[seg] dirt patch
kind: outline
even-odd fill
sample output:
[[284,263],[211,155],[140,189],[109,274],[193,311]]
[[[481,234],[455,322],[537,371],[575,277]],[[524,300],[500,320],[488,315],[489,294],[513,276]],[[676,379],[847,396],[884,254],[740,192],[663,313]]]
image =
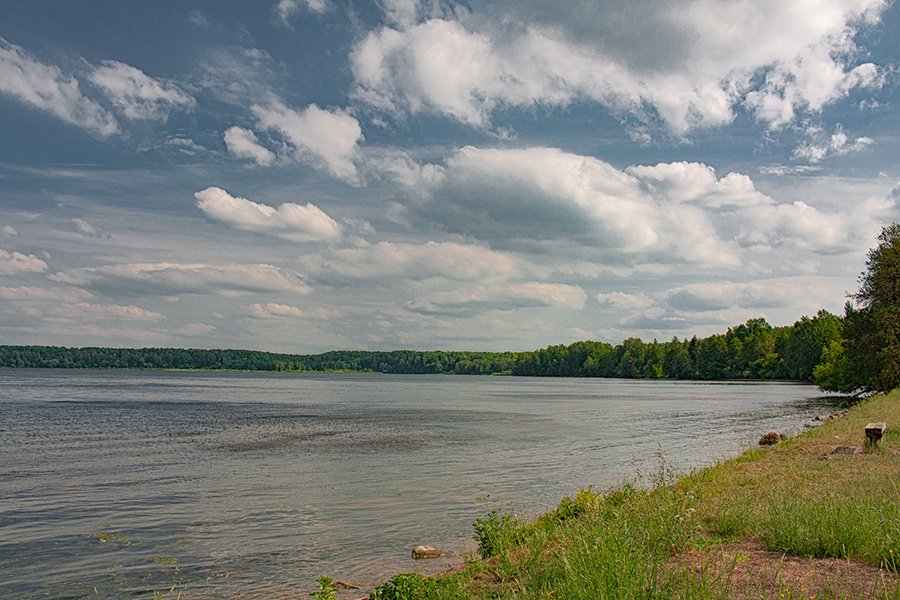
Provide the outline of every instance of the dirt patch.
[[882,597],[895,592],[900,584],[900,574],[885,570],[862,561],[829,558],[811,559],[765,551],[757,537],[728,546],[704,551],[689,551],[674,558],[669,562],[673,575],[680,572],[687,576],[701,576],[720,585],[718,598],[810,599],[821,598],[869,598]]

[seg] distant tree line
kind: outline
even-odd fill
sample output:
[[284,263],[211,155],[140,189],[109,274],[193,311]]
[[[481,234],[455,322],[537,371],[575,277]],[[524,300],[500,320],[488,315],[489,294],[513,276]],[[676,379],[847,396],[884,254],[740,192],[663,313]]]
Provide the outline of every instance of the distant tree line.
[[647,343],[632,337],[615,346],[602,342],[582,341],[567,346],[558,345],[531,352],[393,351],[335,351],[312,355],[295,355],[246,350],[217,350],[161,348],[74,348],[43,346],[0,346],[0,367],[176,369],[317,372],[349,371],[400,374],[506,374],[528,376],[700,379],[779,379],[813,381],[813,371],[821,362],[826,350],[842,340],[843,319],[822,310],[813,318],[805,317],[790,327],[772,327],[763,319],[752,319],[717,336]]
[[885,392],[900,386],[900,223],[883,228],[876,247],[869,252],[865,271],[860,278],[860,290],[847,302],[843,318],[821,309],[813,318],[805,316],[791,326],[773,327],[762,318],[751,319],[722,333],[706,337],[648,343],[632,337],[615,346],[603,342],[583,341],[568,345],[557,345],[530,352],[362,351],[336,351],[313,355],[290,355],[256,351],[159,348],[126,349],[114,348],[76,348],[37,346],[0,346],[0,367],[178,369],[313,372],[349,371],[400,374],[505,374],[523,376],[596,377],[709,380],[790,380],[817,383],[822,389],[850,393]]
[[106,348],[96,347],[72,348],[49,346],[0,346],[0,367],[136,369],[187,369],[222,370],[275,371],[279,366],[275,354],[246,350],[224,350],[157,348]]

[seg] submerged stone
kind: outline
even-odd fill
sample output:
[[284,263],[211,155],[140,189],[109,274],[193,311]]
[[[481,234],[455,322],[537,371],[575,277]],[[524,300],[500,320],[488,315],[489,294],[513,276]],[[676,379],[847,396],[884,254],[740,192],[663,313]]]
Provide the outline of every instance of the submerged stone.
[[412,550],[412,559],[424,559],[439,558],[443,556],[444,552],[440,549],[429,546],[419,545]]

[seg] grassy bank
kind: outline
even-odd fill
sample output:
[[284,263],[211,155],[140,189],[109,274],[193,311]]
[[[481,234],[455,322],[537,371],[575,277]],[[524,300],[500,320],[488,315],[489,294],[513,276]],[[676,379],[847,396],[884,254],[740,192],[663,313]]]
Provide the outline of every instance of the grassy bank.
[[[473,557],[461,571],[434,579],[402,574],[376,589],[373,597],[383,599],[514,598],[518,599],[731,598],[899,598],[900,555],[900,392],[863,400],[842,417],[767,449],[752,449],[737,458],[685,476],[676,476],[661,453],[653,473],[640,475],[636,481],[602,492],[588,489],[562,501],[556,510],[528,522],[494,512],[478,520],[475,527],[480,556]],[[885,438],[876,448],[864,448],[866,423],[887,421]],[[834,453],[838,447],[857,449],[858,454]]]

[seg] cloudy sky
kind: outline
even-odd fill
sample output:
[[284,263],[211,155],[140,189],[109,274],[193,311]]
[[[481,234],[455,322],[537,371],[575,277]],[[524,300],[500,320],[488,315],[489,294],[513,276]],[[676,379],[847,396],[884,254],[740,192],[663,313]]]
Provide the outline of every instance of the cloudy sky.
[[785,326],[822,308],[840,314],[882,226],[900,218],[900,6],[880,0],[497,0],[184,0],[61,2],[54,0],[0,0],[0,344],[221,347],[306,353],[337,349],[420,349],[525,350],[574,341],[705,336],[759,316]]

